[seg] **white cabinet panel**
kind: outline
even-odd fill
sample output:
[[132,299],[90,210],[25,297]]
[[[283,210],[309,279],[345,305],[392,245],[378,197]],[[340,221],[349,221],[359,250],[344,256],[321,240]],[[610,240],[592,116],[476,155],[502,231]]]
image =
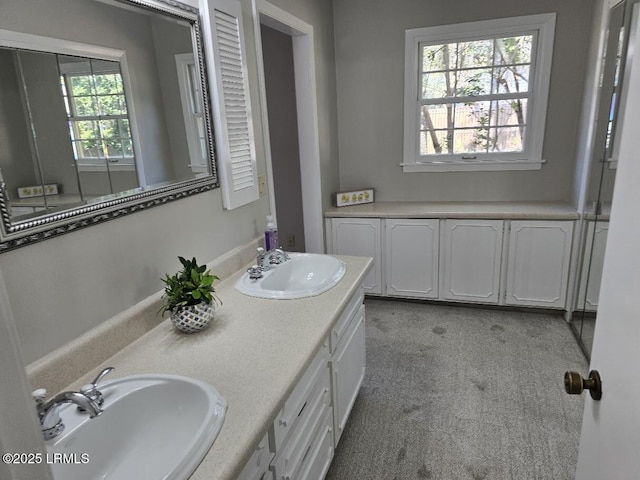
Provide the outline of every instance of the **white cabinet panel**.
[[482,303],[498,303],[499,297],[500,275],[503,231],[503,220],[446,220],[443,225],[444,230],[440,273],[441,271],[442,286],[440,298],[446,300],[461,300]]
[[363,285],[366,294],[382,294],[381,220],[377,218],[331,218],[331,231],[332,239],[331,243],[332,253],[340,255],[347,255],[372,257],[374,261],[373,267],[364,280]]
[[270,452],[268,434],[265,435],[254,452],[254,453],[237,479],[238,480],[268,480],[272,479],[272,474],[269,469],[270,463],[274,455]]
[[588,311],[596,311],[597,309],[604,257],[607,239],[608,229],[609,222],[598,221],[597,223],[590,220],[587,224],[587,229],[585,241],[585,254],[582,265],[578,298],[576,309],[580,310],[584,309]]
[[405,297],[438,298],[439,223],[438,219],[387,219],[385,230],[386,235],[385,252],[386,263],[385,267],[386,291],[387,295],[397,295]]
[[507,283],[505,303],[511,305],[535,306],[557,308],[564,308],[566,301],[567,279],[568,275],[573,229],[573,221],[512,221],[509,238],[509,250],[507,274]]
[[331,366],[333,386],[333,397],[335,432],[335,446],[337,446],[362,383],[365,372],[365,307],[362,305],[349,330],[331,360]]

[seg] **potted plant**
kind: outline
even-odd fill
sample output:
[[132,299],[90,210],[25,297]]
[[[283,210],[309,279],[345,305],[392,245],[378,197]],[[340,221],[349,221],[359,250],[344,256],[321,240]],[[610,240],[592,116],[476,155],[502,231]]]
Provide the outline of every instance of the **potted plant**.
[[169,310],[172,323],[180,330],[187,333],[193,333],[203,330],[209,326],[214,316],[216,305],[222,303],[215,293],[213,282],[220,279],[206,269],[206,265],[198,265],[195,257],[190,260],[178,256],[183,268],[172,276],[166,275],[162,280],[165,284],[161,314]]

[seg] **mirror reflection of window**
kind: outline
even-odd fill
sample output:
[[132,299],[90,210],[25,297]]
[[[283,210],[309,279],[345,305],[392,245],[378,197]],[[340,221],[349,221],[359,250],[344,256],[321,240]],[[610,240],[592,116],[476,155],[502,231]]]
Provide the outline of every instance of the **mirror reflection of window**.
[[202,98],[201,85],[193,54],[176,54],[176,62],[182,107],[190,159],[190,170],[196,174],[208,174],[208,159],[206,139],[205,120],[201,105],[203,104]]
[[71,141],[75,160],[79,169],[103,164],[107,162],[128,165],[133,169],[135,163],[132,138],[122,78],[118,62],[88,60],[84,59],[74,62],[65,62],[64,57],[59,59],[60,73],[60,82],[68,120]]

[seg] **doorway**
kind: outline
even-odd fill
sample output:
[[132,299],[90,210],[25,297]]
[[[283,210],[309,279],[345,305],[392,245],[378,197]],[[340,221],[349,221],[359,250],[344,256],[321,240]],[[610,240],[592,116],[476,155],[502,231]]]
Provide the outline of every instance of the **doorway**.
[[[258,22],[254,22],[263,131],[265,142],[266,171],[271,212],[275,219],[279,230],[280,241],[285,249],[292,249],[287,244],[287,206],[281,207],[276,204],[276,193],[280,193],[274,176],[278,174],[278,169],[273,167],[270,129],[285,119],[282,114],[274,115],[269,114],[270,107],[275,108],[268,104],[265,77],[265,64],[263,60],[262,37],[261,29],[265,26],[288,37],[280,40],[291,40],[293,63],[293,73],[299,161],[300,195],[292,203],[301,205],[302,211],[303,239],[304,251],[312,253],[325,253],[321,184],[320,153],[318,129],[314,39],[312,26],[264,0],[253,0],[253,13]],[[288,176],[292,176],[292,167],[287,163],[283,179],[285,183]],[[294,233],[296,249],[300,246],[302,238]],[[291,130],[284,129],[284,136],[292,136]],[[291,150],[290,138],[287,149]],[[269,116],[274,119],[269,122]]]
[[293,48],[293,41],[291,36],[261,23],[261,33],[267,113],[269,125],[269,139],[273,180],[273,192],[278,223],[279,242],[287,251],[305,252],[305,245],[302,200],[302,189],[300,171],[300,161]]

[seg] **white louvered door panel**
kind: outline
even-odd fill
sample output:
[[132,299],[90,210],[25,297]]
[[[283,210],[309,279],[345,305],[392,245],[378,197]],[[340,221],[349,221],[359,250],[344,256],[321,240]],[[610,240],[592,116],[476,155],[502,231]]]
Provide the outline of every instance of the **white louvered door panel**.
[[258,191],[256,157],[254,145],[243,30],[241,5],[238,0],[211,0],[209,4],[209,20],[212,36],[213,55],[212,64],[215,70],[213,91],[214,105],[215,131],[224,205],[225,209],[232,209],[259,199]]

